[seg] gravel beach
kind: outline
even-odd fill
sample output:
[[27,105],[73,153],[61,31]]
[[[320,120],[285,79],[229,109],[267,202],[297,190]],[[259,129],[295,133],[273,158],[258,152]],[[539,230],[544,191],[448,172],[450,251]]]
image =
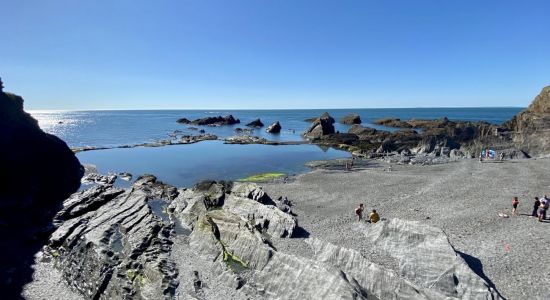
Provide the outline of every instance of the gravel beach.
[[[382,264],[391,267],[393,262],[368,245],[362,231],[369,230],[369,224],[354,221],[354,209],[360,202],[365,204],[365,210],[377,209],[383,219],[397,218],[420,221],[443,229],[447,234],[451,243],[477,273],[493,284],[505,299],[550,299],[550,221],[540,222],[531,216],[535,196],[550,194],[550,159],[535,159],[480,163],[476,160],[469,159],[440,165],[424,166],[393,165],[390,173],[385,165],[376,168],[351,172],[318,170],[299,176],[291,182],[262,184],[272,198],[285,196],[294,203],[293,212],[298,215],[299,225],[304,229],[298,234],[302,237],[277,241],[279,247],[294,254],[307,257],[312,256],[302,239],[308,237],[315,237],[345,247],[359,250],[365,255]],[[513,196],[519,196],[520,202],[517,215],[511,215],[511,204]],[[509,214],[509,218],[499,217],[499,213]]]

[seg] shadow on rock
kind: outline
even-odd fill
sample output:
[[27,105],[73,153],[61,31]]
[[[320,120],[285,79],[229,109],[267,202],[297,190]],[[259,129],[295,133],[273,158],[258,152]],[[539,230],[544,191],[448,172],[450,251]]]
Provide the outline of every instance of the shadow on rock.
[[[477,258],[457,250],[456,249],[457,254],[459,254],[464,260],[473,272],[486,281],[489,286],[497,291],[495,284],[487,277],[483,270],[483,266],[481,261]],[[507,299],[502,296],[499,292],[499,296],[505,300]]]
[[310,233],[305,229],[299,226],[294,230],[294,231],[291,237],[292,238],[308,238],[310,237]]

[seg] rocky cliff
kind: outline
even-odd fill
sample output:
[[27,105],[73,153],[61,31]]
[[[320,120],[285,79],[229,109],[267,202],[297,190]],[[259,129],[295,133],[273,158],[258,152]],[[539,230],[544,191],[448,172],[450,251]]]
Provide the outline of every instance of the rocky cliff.
[[62,140],[41,130],[36,120],[23,110],[23,99],[19,96],[4,92],[0,91],[0,234],[2,238],[0,242],[0,288],[5,298],[17,298],[22,284],[30,280],[32,273],[30,266],[34,253],[39,249],[49,233],[52,217],[59,209],[63,200],[79,188],[83,170],[79,162],[73,153]]
[[538,156],[550,154],[550,86],[546,86],[535,98],[528,108],[514,117],[508,122],[504,124],[507,128],[513,131],[513,140],[517,148],[527,153],[531,156]]

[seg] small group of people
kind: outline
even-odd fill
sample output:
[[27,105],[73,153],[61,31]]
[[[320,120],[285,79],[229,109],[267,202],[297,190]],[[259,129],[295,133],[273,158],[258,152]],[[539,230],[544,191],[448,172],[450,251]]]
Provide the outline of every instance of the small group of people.
[[[371,223],[375,223],[379,221],[380,221],[380,217],[376,210],[374,208],[371,213],[368,215],[368,219],[367,222]],[[363,203],[360,203],[358,207],[355,209],[355,213],[357,220],[357,221],[361,221],[363,219],[363,215],[364,207]]]
[[[547,212],[549,208],[550,204],[550,197],[549,199],[547,195],[544,195],[543,197],[539,199],[539,197],[535,197],[534,200],[533,208],[531,216],[536,217],[537,217],[540,222],[541,222],[546,219]],[[519,200],[518,197],[514,197],[512,201],[512,212],[513,214],[517,214],[517,208],[519,204]]]

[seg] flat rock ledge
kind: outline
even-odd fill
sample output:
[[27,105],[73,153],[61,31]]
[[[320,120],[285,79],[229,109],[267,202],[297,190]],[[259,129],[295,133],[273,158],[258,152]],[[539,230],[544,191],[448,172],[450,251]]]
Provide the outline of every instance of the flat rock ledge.
[[[397,263],[390,265],[372,261],[359,250],[344,248],[313,237],[304,239],[305,246],[311,250],[312,255],[306,257],[278,250],[278,243],[294,238],[299,229],[297,217],[280,208],[278,201],[270,198],[261,187],[254,183],[240,183],[205,181],[189,189],[178,189],[159,181],[152,175],[139,176],[130,189],[121,189],[108,185],[98,185],[71,195],[55,218],[56,229],[45,247],[37,257],[36,266],[41,270],[51,269],[61,275],[65,285],[84,299],[367,299],[501,299],[500,295],[483,279],[474,273],[450,244],[445,233],[439,229],[421,223],[395,219],[371,225],[358,223],[358,233],[366,238],[366,243],[379,249]],[[27,299],[40,298],[40,288],[32,283],[26,289]]]

